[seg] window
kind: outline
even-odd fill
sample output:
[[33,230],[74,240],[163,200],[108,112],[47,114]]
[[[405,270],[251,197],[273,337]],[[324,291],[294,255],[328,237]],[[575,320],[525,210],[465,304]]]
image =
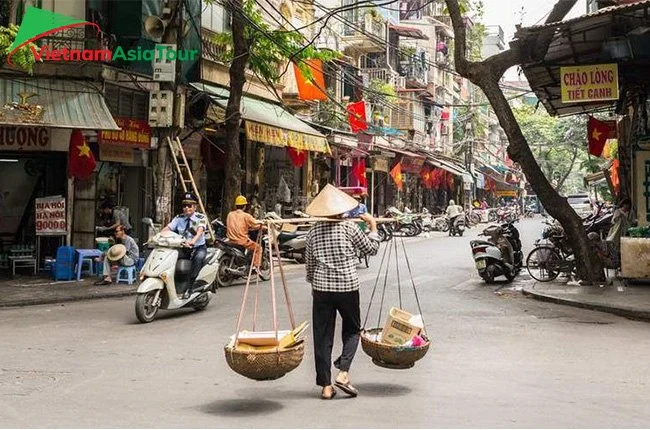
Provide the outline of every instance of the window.
[[144,120],[148,120],[148,109],[149,93],[142,91],[138,91],[113,85],[107,85],[105,92],[105,101],[112,115],[116,117],[125,117]]
[[231,31],[231,15],[229,11],[225,9],[222,5],[214,3],[210,4],[205,4],[204,2],[201,17],[201,26],[217,33],[227,32]]

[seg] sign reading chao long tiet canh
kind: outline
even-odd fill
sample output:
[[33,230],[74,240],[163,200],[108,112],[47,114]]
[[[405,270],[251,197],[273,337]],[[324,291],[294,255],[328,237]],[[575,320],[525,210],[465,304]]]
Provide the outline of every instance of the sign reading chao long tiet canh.
[[561,90],[562,103],[596,102],[595,101],[615,100],[619,99],[618,74],[617,64],[600,64],[598,65],[562,67],[560,68]]

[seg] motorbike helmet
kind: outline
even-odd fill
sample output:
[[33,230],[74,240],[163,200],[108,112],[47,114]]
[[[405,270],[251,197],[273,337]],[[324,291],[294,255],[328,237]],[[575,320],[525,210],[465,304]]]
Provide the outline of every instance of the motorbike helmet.
[[248,204],[246,197],[242,195],[240,195],[236,197],[235,202],[235,206],[243,206]]

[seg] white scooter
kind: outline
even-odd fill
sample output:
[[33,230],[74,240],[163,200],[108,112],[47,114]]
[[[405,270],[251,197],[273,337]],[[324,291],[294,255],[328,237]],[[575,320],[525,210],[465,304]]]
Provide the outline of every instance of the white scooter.
[[[219,253],[214,249],[209,248],[203,265],[194,284],[194,288],[189,298],[182,298],[183,292],[190,288],[191,260],[179,258],[180,251],[184,246],[185,238],[173,232],[167,231],[155,235],[148,243],[154,245],[154,249],[148,256],[140,273],[140,284],[137,290],[135,309],[138,320],[143,323],[149,323],[154,319],[159,309],[172,310],[190,306],[196,310],[205,310],[211,299],[211,294],[216,292],[217,287],[215,282],[217,271]],[[153,227],[153,222],[146,218],[142,221]]]

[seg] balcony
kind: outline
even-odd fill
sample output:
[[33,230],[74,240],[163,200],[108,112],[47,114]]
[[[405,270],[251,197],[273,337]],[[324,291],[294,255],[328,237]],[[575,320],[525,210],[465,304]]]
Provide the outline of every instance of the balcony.
[[201,34],[202,57],[208,60],[223,64],[227,63],[228,52],[230,48],[226,45],[217,43],[214,40],[216,35],[217,34],[203,28]]
[[84,27],[71,27],[51,34],[39,40],[38,43],[41,47],[46,46],[52,50],[60,50],[64,49],[73,50],[82,50],[86,49],[97,50],[113,50],[116,46],[116,39],[114,35],[95,30]]
[[361,54],[369,52],[377,52],[385,49],[386,41],[386,22],[380,17],[375,16],[367,12],[363,17],[356,20],[351,23],[344,26],[342,41],[347,51],[352,51]]
[[399,66],[400,73],[405,79],[406,83],[409,88],[425,88],[429,85],[427,58],[424,52],[418,52],[409,56],[400,62],[400,68]]
[[426,0],[402,0],[400,3],[400,21],[411,21],[413,20],[418,21],[428,16],[435,16],[437,11],[434,2]]
[[399,89],[406,88],[406,84],[405,77],[400,75],[394,71],[388,68],[368,68],[361,70],[361,74],[363,81],[365,85],[374,80],[378,80],[392,85],[395,89]]

